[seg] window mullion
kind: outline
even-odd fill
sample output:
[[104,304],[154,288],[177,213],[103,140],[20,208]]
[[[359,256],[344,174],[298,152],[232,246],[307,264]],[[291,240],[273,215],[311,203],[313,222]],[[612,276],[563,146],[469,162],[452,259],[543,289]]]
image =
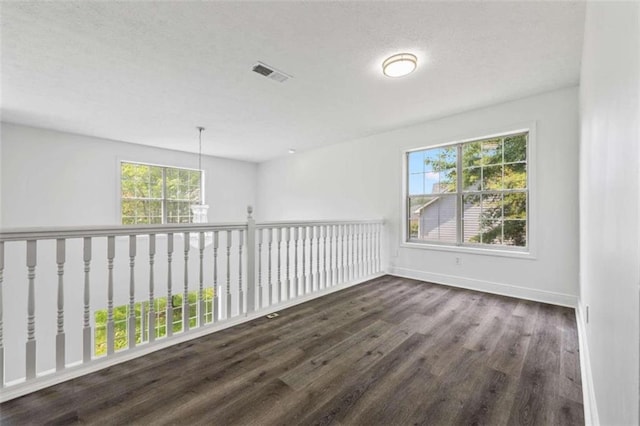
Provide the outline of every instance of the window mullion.
[[166,176],[166,172],[167,168],[163,166],[162,171],[162,223],[164,224],[168,223],[167,210],[167,201]]

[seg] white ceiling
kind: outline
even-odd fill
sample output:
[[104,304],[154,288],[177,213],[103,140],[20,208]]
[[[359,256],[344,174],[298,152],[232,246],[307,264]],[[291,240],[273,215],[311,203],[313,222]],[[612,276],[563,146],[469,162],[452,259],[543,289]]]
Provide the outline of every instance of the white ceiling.
[[[2,117],[4,121],[186,151],[197,151],[197,126],[204,126],[203,149],[206,154],[255,161],[286,155],[288,147],[304,150],[381,132],[433,118],[578,83],[585,7],[584,2],[490,2],[454,3],[436,2],[171,2],[2,2]],[[381,74],[381,62],[389,55],[407,51],[419,56],[418,71],[403,79],[389,79]],[[259,60],[295,77],[281,84],[252,72],[250,67]]]

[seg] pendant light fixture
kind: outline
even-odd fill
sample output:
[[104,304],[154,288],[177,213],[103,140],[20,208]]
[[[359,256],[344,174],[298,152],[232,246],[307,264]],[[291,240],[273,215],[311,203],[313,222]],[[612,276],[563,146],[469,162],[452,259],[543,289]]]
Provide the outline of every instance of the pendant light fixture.
[[[203,193],[203,183],[204,173],[202,169],[202,133],[205,129],[205,127],[197,127],[199,144],[198,155],[198,169],[200,176],[200,199],[198,204],[191,205],[192,215],[193,218],[192,223],[199,224],[208,223],[208,210],[209,206],[203,203],[204,194]],[[190,238],[190,244],[195,247],[199,246],[199,233],[191,233]],[[205,244],[206,246],[210,245],[212,241],[212,237],[211,233],[205,233]]]
[[200,198],[199,203],[195,205],[191,205],[193,216],[193,223],[208,223],[208,216],[207,214],[209,206],[203,204],[203,198],[204,194],[202,193],[203,185],[202,155],[202,133],[206,128],[198,126],[197,129],[199,133],[199,140],[198,163],[198,170],[200,174]]

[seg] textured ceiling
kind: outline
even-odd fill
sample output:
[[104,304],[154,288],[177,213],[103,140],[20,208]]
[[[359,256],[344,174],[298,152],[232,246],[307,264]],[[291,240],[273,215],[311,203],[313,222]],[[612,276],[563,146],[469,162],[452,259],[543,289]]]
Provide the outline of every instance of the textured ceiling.
[[[304,150],[397,128],[433,118],[578,83],[585,7],[583,2],[474,2],[470,3],[364,2],[125,2],[2,2],[2,120],[6,121],[186,151],[197,151],[197,126],[205,126],[203,151],[208,154],[257,162],[286,154],[289,147]],[[419,57],[418,71],[403,79],[389,79],[381,74],[381,62],[393,53],[411,51]],[[282,85],[250,71],[259,60],[295,77]]]

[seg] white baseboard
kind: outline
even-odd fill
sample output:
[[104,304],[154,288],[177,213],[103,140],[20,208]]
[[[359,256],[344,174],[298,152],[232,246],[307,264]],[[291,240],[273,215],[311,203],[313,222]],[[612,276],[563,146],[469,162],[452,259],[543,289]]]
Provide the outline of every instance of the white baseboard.
[[580,302],[576,310],[576,318],[578,333],[580,357],[581,375],[585,424],[595,426],[600,425],[595,396],[589,352],[584,311],[584,307]]
[[170,339],[157,340],[151,344],[146,343],[129,350],[114,354],[113,356],[96,359],[87,364],[67,365],[66,369],[60,372],[55,371],[43,373],[38,377],[29,381],[14,382],[0,391],[0,403],[5,402],[30,393],[118,364],[128,361],[177,344],[223,330],[261,317],[273,312],[291,307],[371,280],[386,275],[382,272],[336,286],[323,289],[317,292],[266,307],[245,316],[236,317],[214,324],[208,324],[203,327],[175,335]]
[[569,307],[576,308],[578,300],[577,296],[522,287],[463,277],[427,272],[405,268],[395,267],[391,266],[387,272],[391,275],[414,279],[433,283],[474,290],[545,303]]

